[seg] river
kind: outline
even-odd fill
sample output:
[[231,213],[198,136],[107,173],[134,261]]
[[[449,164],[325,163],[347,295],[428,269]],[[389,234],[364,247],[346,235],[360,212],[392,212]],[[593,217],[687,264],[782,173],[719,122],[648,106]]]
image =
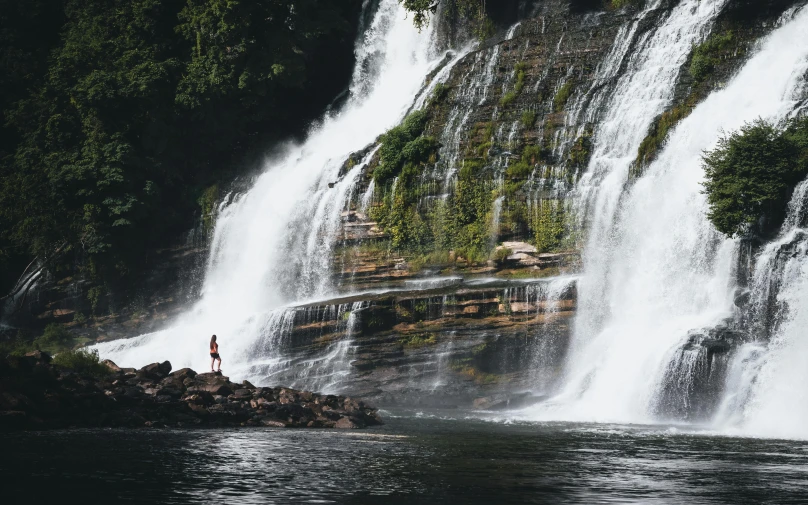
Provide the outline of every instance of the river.
[[692,426],[658,426],[512,422],[474,417],[460,411],[383,411],[387,425],[362,431],[251,429],[207,430],[78,430],[19,434],[6,438],[0,472],[3,477],[4,503],[155,503],[287,504],[291,503],[384,504],[538,504],[595,503],[777,504],[808,503],[808,442],[716,436]]

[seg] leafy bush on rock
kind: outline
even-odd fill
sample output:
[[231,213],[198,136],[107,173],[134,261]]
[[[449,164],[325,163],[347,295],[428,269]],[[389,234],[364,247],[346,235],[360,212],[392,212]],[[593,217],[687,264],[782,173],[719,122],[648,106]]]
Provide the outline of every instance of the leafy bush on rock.
[[703,158],[706,179],[703,184],[709,206],[708,217],[718,231],[730,237],[753,234],[768,235],[779,227],[785,216],[787,204],[795,187],[808,173],[808,117],[789,122],[783,129],[762,120],[757,120],[720,139],[716,148],[705,153]]

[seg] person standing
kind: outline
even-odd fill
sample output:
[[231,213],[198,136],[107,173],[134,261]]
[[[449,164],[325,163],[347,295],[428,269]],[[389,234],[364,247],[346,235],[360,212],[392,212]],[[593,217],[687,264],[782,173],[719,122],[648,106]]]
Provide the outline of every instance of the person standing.
[[[211,367],[211,372],[221,372],[221,359],[219,353],[219,348],[217,342],[217,338],[215,334],[211,338],[210,345]],[[214,364],[217,359],[218,361],[218,370],[214,370]]]

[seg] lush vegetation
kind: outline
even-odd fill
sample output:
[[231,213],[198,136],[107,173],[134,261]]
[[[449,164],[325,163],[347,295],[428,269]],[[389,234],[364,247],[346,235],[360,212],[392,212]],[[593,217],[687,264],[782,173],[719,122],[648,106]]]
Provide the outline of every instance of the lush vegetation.
[[504,94],[500,99],[499,103],[501,107],[506,107],[512,103],[523,90],[525,83],[527,65],[523,62],[518,62],[514,68],[514,88]]
[[695,81],[702,81],[710,74],[720,62],[721,58],[727,56],[736,45],[736,38],[732,30],[728,30],[722,33],[714,33],[705,41],[694,49],[689,70],[689,72]]
[[574,84],[572,80],[568,80],[562,85],[556,93],[553,99],[553,110],[556,112],[561,112],[565,106],[572,93]]
[[693,79],[693,87],[688,96],[656,118],[649,131],[639,147],[632,169],[632,177],[641,176],[644,167],[654,160],[664,145],[669,134],[675,126],[690,114],[698,103],[708,95],[718,84],[716,76],[722,74],[726,75],[736,62],[746,54],[746,40],[748,35],[742,36],[737,33],[746,34],[744,30],[727,29],[713,34],[702,43],[693,47],[690,57],[689,74]]
[[[484,38],[492,33],[493,26],[488,13],[486,0],[446,0],[444,12],[453,21],[462,20],[470,25],[471,32],[479,38]],[[405,8],[413,13],[413,22],[419,30],[427,26],[432,15],[436,12],[438,3],[434,0],[398,0]]]
[[709,205],[708,217],[719,231],[729,236],[756,234],[767,235],[777,230],[785,215],[787,204],[796,185],[808,175],[808,117],[790,122],[784,129],[760,120],[745,125],[741,129],[722,138],[715,149],[706,153],[703,158],[706,178],[704,186]]
[[[379,163],[372,173],[377,184],[383,184],[393,178],[401,175],[407,165],[417,165],[426,162],[434,153],[437,147],[437,142],[431,137],[421,136],[429,116],[426,110],[412,112],[400,125],[393,128],[380,137],[381,146],[379,150]],[[406,170],[407,175],[414,170]]]
[[0,146],[0,286],[6,291],[33,257],[49,263],[51,271],[80,265],[89,276],[104,280],[133,273],[147,257],[147,252],[191,227],[194,215],[204,214],[208,226],[218,181],[232,177],[231,167],[242,166],[251,148],[262,149],[268,140],[299,131],[339,90],[349,77],[354,36],[361,0],[279,0],[271,2],[241,2],[229,0],[112,0],[101,2],[69,0],[16,2],[0,0],[3,29],[0,33],[0,106],[4,115]]
[[656,118],[651,127],[649,132],[640,144],[634,166],[635,170],[638,170],[653,160],[664,145],[669,133],[679,122],[690,114],[696,105],[696,99],[698,95],[692,94],[688,99],[666,111]]
[[109,374],[110,370],[106,366],[100,362],[98,351],[94,350],[91,351],[83,349],[62,352],[56,355],[52,362],[54,366],[76,372],[82,375],[89,375],[98,377],[102,377]]

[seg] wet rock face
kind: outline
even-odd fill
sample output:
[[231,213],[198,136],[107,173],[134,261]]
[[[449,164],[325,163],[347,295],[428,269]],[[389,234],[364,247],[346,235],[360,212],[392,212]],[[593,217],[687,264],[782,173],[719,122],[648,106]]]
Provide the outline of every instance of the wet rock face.
[[474,399],[517,390],[548,390],[558,378],[570,337],[570,323],[576,308],[575,280],[558,281],[546,280],[515,281],[490,279],[483,282],[456,278],[427,282],[425,286],[407,284],[377,295],[349,296],[293,309],[290,327],[273,329],[267,336],[283,341],[283,348],[268,350],[275,357],[279,351],[292,363],[275,368],[271,365],[255,365],[251,372],[266,382],[325,389],[363,397],[379,405],[472,407]]
[[362,428],[383,423],[376,411],[362,401],[343,396],[325,395],[285,388],[256,387],[246,381],[239,384],[231,382],[228,377],[215,373],[198,374],[187,368],[172,372],[170,362],[152,364],[138,370],[122,368],[107,360],[106,364],[110,371],[102,377],[83,375],[51,366],[49,355],[38,351],[23,357],[10,357],[0,361],[0,430],[65,428],[74,427],[191,427],[250,426],[328,428]]
[[728,362],[729,353],[743,343],[753,340],[750,335],[727,324],[691,331],[685,344],[675,352],[666,369],[653,409],[657,416],[666,419],[689,421],[709,420],[715,412],[723,395]]

